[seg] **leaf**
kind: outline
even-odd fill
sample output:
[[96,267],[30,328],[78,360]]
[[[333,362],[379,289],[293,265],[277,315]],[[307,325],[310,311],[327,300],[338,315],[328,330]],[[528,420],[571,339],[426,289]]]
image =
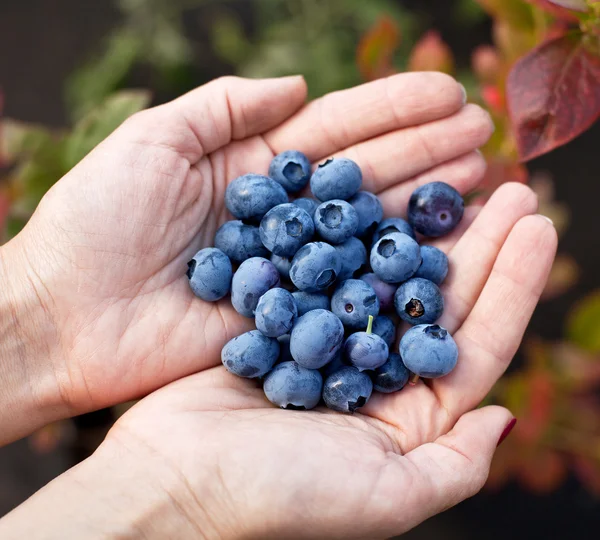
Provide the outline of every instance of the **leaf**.
[[454,57],[452,52],[448,45],[442,39],[438,32],[434,31],[428,31],[416,44],[411,53],[408,64],[409,71],[438,71],[450,74],[454,72]]
[[394,69],[392,63],[394,53],[399,45],[400,39],[399,29],[394,21],[390,17],[384,16],[363,36],[358,46],[356,59],[359,70],[364,80],[373,80],[393,73]]
[[561,455],[550,450],[540,449],[531,455],[527,461],[523,462],[520,467],[518,477],[520,482],[531,491],[539,493],[550,493],[556,490],[560,486],[567,476],[567,468]]
[[64,156],[64,164],[67,171],[73,167],[97,145],[109,135],[125,120],[130,116],[146,107],[150,103],[151,95],[148,90],[128,90],[116,93],[111,96],[77,123],[73,131],[67,138]]
[[584,13],[589,12],[590,8],[587,4],[586,0],[546,0],[550,3],[564,8]]
[[0,153],[9,163],[21,157],[34,153],[39,149],[50,142],[54,135],[51,131],[43,126],[33,124],[29,124],[11,119],[5,119],[1,121],[2,137],[0,140]]
[[600,290],[597,290],[581,301],[575,307],[568,318],[567,325],[567,335],[569,340],[576,345],[587,351],[594,353],[600,352]]
[[579,267],[575,259],[569,255],[563,254],[559,254],[554,261],[547,283],[542,294],[542,300],[546,301],[562,295],[569,291],[577,282],[579,277],[580,271]]
[[584,35],[578,32],[542,44],[517,62],[509,75],[507,83],[507,98],[510,117],[515,130],[519,154],[522,161],[528,161],[570,141],[589,128],[600,115],[600,57],[589,50]]
[[484,10],[488,12],[494,19],[498,19],[507,22],[512,26],[519,29],[525,29],[532,30],[534,26],[534,21],[531,10],[522,0],[476,0],[476,2],[482,6]]

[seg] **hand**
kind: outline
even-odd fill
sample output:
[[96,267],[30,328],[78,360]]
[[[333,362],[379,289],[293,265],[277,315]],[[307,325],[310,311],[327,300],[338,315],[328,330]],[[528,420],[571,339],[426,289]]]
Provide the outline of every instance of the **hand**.
[[[93,459],[110,465],[99,469],[119,479],[127,470],[127,484],[135,484],[135,497],[127,487],[117,500],[142,502],[147,492],[160,501],[157,519],[147,518],[154,512],[144,511],[146,519],[137,531],[156,537],[254,538],[382,538],[400,534],[479,491],[487,477],[490,461],[501,437],[511,425],[512,415],[504,408],[492,406],[473,411],[506,368],[516,350],[548,276],[556,247],[556,231],[545,217],[535,215],[537,200],[528,187],[508,183],[497,191],[461,237],[460,231],[437,243],[449,253],[452,271],[444,290],[447,306],[441,324],[453,331],[460,353],[458,366],[448,377],[407,387],[397,394],[375,394],[368,405],[352,416],[320,410],[306,412],[278,410],[267,402],[259,386],[253,381],[236,378],[220,366],[175,382],[142,400],[118,421]],[[97,492],[94,482],[86,483],[90,491]],[[467,220],[478,212],[470,209]],[[113,502],[114,509],[124,503]]]
[[[364,188],[379,193],[387,212],[396,216],[417,184],[440,177],[464,193],[473,189],[481,179],[486,163],[474,150],[487,140],[493,129],[488,114],[475,105],[465,105],[463,89],[448,75],[412,72],[332,94],[305,106],[306,86],[300,77],[255,81],[232,78],[216,80],[170,103],[133,116],[51,189],[22,233],[2,249],[5,282],[3,291],[11,291],[12,298],[0,304],[19,321],[16,353],[0,362],[0,381],[9,376],[15,390],[0,440],[5,442],[54,419],[80,413],[136,398],[183,376],[217,365],[223,343],[250,327],[252,321],[238,317],[227,301],[207,305],[192,296],[185,277],[186,263],[199,248],[210,245],[217,227],[229,218],[222,202],[227,182],[245,172],[265,172],[274,153],[296,147],[317,162],[335,153],[355,159],[364,170]],[[24,408],[25,393],[32,405]]]

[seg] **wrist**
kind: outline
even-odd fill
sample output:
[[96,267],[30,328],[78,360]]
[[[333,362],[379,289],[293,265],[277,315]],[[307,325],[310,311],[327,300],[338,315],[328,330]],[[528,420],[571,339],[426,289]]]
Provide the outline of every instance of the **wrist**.
[[52,362],[53,344],[56,338],[50,315],[46,307],[48,301],[39,294],[40,284],[36,284],[27,269],[24,253],[15,240],[0,248],[0,427],[0,446],[26,435],[62,415],[58,410],[61,406]]
[[26,537],[30,540],[54,538],[85,538],[89,540],[111,538],[134,539],[192,538],[202,540],[222,537],[197,511],[195,502],[201,494],[182,493],[182,478],[177,477],[158,457],[138,456],[118,444],[104,442],[92,456],[53,481],[0,521],[0,537],[7,540]]

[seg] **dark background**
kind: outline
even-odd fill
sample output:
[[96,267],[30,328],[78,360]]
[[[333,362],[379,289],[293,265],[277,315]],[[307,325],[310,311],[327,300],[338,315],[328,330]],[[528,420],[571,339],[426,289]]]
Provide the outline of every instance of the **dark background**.
[[[63,81],[119,21],[119,13],[108,0],[0,0],[0,84],[4,90],[7,116],[58,127],[66,124],[67,118],[63,101]],[[600,536],[600,501],[589,494],[573,478],[557,492],[542,496],[527,493],[512,485],[497,494],[483,493],[428,522],[406,536],[412,538],[504,539],[508,536],[535,539],[559,538],[592,539]],[[568,297],[544,303],[534,316],[531,327],[539,335],[548,339],[559,338],[564,325],[564,318],[573,298],[577,298],[599,285],[600,263],[598,233],[598,203],[600,199],[600,185],[596,163],[600,138],[600,124],[576,140],[529,165],[532,170],[550,170],[556,180],[557,199],[571,208],[571,223],[560,244],[560,251],[573,255],[582,268],[581,278]],[[4,514],[83,456],[110,421],[111,413],[105,411],[77,419],[80,432],[76,443],[45,455],[35,454],[25,440],[0,450],[0,515]],[[458,62],[467,64],[470,52],[478,44],[490,42],[490,24],[484,20],[467,33],[456,28],[450,16],[451,0],[401,2],[420,12],[431,26],[438,28],[457,55]],[[197,72],[199,82],[227,72],[227,66],[216,58]],[[141,70],[134,73],[129,82],[132,86],[153,87],[153,79]],[[210,21],[210,7],[204,7],[198,17]],[[242,13],[250,8],[249,2],[238,2],[237,7]],[[157,102],[171,97],[158,91]]]

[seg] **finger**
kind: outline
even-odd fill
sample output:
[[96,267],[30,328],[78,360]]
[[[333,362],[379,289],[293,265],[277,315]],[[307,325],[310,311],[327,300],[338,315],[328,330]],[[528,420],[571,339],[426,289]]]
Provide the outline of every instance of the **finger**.
[[425,444],[402,456],[390,456],[392,463],[380,476],[378,503],[389,501],[383,508],[386,515],[381,516],[382,524],[388,526],[382,531],[386,537],[405,532],[428,518],[441,512],[478,493],[485,483],[496,448],[505,431],[509,431],[514,423],[513,415],[503,407],[490,406],[469,413],[461,417],[450,432],[431,443]]
[[477,218],[483,207],[481,206],[466,206],[464,213],[463,218],[452,232],[446,236],[436,239],[422,242],[423,245],[432,245],[447,254],[449,253],[463,236]]
[[557,237],[556,230],[548,219],[539,215],[523,217],[514,227],[500,252],[482,292],[470,314],[454,337],[459,349],[459,361],[455,370],[446,377],[434,382],[433,388],[446,409],[454,415],[459,415],[480,403],[508,366],[516,352],[528,323],[547,281],[557,247]]
[[452,77],[439,73],[428,72],[399,74],[349,89],[332,93],[310,103],[286,122],[265,134],[265,139],[276,153],[292,148],[302,150],[311,160],[316,161],[354,144],[388,132],[428,122],[451,115],[459,110],[464,104],[464,90]]
[[[441,164],[401,183],[393,184],[378,194],[383,206],[385,216],[405,217],[409,199],[413,191],[420,186],[435,181],[442,181],[448,183],[464,195],[475,189],[482,182],[486,169],[486,160],[478,151],[473,151]],[[375,174],[374,170],[371,175]]]
[[477,218],[449,253],[449,274],[442,288],[445,304],[444,313],[438,323],[452,333],[458,329],[472,309],[486,282],[499,252],[513,227],[523,217],[537,211],[537,197],[531,189],[519,183],[506,183],[496,190]]
[[305,80],[300,76],[254,80],[228,76],[217,79],[192,91],[169,103],[138,113],[125,123],[121,132],[139,143],[170,148],[187,158],[192,163],[234,140],[238,140],[259,134],[278,125],[298,110],[305,102],[307,90]]
[[425,124],[391,132],[354,145],[339,151],[335,156],[346,157],[356,161],[363,171],[363,189],[377,193],[416,176],[420,175],[433,168],[471,152],[485,144],[493,132],[494,128],[490,115],[479,106],[468,104],[454,115]]

